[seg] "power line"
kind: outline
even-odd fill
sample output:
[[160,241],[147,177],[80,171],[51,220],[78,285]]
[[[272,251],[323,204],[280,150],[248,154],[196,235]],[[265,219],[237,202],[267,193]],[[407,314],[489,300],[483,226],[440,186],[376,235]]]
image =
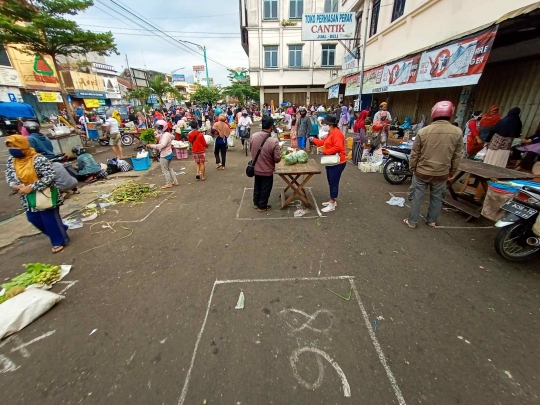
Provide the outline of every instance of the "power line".
[[[178,39],[187,37],[188,38],[215,38],[232,39],[236,39],[239,37],[224,37],[223,35],[219,36],[203,35],[205,36],[190,35],[186,35],[184,36],[171,36],[171,38],[173,38]],[[139,36],[143,36],[147,37],[149,35],[142,33],[132,33],[120,32],[110,31],[115,35],[120,35]],[[99,33],[105,33],[107,32],[101,31],[95,31],[91,30],[90,32]]]
[[[202,56],[202,54],[185,45],[181,43],[182,41],[173,38],[167,34],[159,28],[145,20],[144,17],[139,17],[134,11],[124,4],[118,0],[118,4],[115,0],[109,0],[114,4],[143,22],[144,23],[149,26],[156,29],[163,34],[178,43],[194,52],[195,52]],[[208,58],[207,59],[212,61],[217,64],[227,69],[231,69],[230,68],[212,59]],[[119,5],[119,3],[123,5]]]
[[[191,33],[212,34],[228,34],[241,35],[237,32],[217,32],[195,31],[196,32],[188,31],[184,31],[166,30],[162,30],[165,32]],[[82,26],[92,27],[99,28],[118,29],[135,30],[139,31],[143,31],[146,29],[138,28],[126,28],[107,26],[94,25],[84,24],[79,24]],[[149,31],[158,31],[153,29]]]
[[[214,17],[221,17],[225,16],[238,15],[238,13],[232,13],[228,14],[208,15],[191,16],[181,17],[173,17],[169,18],[157,17],[146,17],[147,19],[152,20],[157,20],[172,19],[176,20],[181,19],[207,18]],[[111,19],[118,20],[118,17],[116,17],[112,16],[111,18],[95,17],[88,17],[78,18],[78,20],[98,20]]]

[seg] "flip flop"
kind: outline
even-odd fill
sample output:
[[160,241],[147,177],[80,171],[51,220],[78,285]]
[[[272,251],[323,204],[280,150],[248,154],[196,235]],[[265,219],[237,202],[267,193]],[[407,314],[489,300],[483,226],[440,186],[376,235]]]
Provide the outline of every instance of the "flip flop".
[[172,186],[179,186],[179,183],[172,183]]
[[217,169],[221,169],[223,167],[222,164],[220,164],[215,168]]
[[52,248],[52,253],[55,254],[61,252],[64,248],[64,246],[56,246]]
[[426,222],[427,225],[433,228],[436,228],[437,224],[436,226],[436,223],[432,223],[434,222],[430,223]]
[[169,184],[168,184],[163,186],[162,185],[161,189],[166,189],[171,188],[174,186]]
[[415,229],[416,227],[416,225],[411,225],[408,220],[409,219],[404,219],[403,222],[405,224],[411,229]]

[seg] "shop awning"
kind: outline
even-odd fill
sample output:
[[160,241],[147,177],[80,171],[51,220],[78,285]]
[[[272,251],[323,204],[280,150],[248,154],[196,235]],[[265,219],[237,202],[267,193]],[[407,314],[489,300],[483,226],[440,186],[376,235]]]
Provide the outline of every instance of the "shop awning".
[[345,82],[345,77],[347,76],[338,76],[333,80],[325,84],[325,88],[327,89],[337,84],[344,84]]

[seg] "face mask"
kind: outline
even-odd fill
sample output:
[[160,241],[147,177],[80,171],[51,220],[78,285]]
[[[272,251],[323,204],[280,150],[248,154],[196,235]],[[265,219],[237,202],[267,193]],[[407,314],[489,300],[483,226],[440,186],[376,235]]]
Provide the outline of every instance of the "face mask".
[[22,158],[25,156],[24,152],[20,149],[8,149],[9,152],[12,157],[17,158]]
[[243,117],[247,117],[249,115],[245,113],[244,115],[243,113]]

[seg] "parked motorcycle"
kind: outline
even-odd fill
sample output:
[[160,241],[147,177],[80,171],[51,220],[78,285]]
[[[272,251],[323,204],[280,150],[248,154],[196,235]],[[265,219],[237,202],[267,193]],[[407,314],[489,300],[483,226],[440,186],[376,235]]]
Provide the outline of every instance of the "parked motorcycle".
[[393,185],[403,184],[409,177],[412,177],[412,172],[410,171],[409,164],[411,149],[398,147],[383,147],[382,152],[387,161],[384,165],[383,175],[386,181]]
[[507,212],[506,216],[494,225],[500,229],[495,239],[494,246],[497,253],[505,259],[513,261],[518,261],[525,260],[540,252],[540,235],[533,232],[533,228],[538,220],[540,207],[540,190],[529,187],[523,187],[516,195],[513,200],[505,203],[501,208]]

